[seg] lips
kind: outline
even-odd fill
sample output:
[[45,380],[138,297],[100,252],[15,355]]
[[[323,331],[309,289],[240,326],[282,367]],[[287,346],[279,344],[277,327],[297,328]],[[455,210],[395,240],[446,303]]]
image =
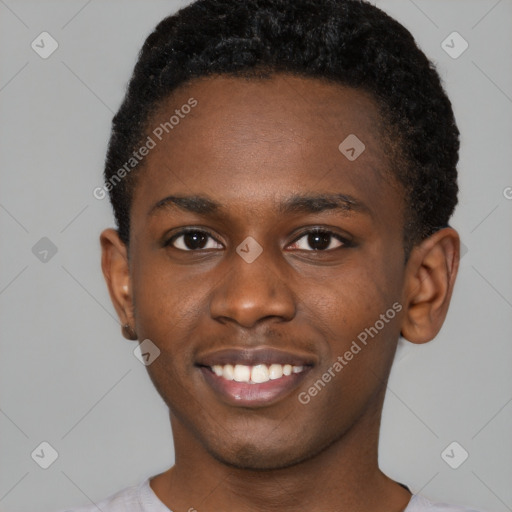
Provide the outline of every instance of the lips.
[[296,352],[289,352],[272,348],[264,347],[252,349],[242,348],[244,349],[224,349],[202,355],[197,358],[197,364],[200,366],[209,366],[230,364],[234,365],[239,364],[249,366],[255,366],[259,364],[264,364],[268,365],[275,364],[282,364],[280,365],[290,364],[293,366],[310,366],[314,364],[315,360],[310,354],[304,354]]
[[259,407],[272,404],[290,394],[300,383],[315,364],[314,358],[309,354],[283,351],[271,348],[260,347],[256,349],[225,349],[205,354],[199,357],[196,364],[202,373],[206,383],[220,399],[229,404],[248,407]]

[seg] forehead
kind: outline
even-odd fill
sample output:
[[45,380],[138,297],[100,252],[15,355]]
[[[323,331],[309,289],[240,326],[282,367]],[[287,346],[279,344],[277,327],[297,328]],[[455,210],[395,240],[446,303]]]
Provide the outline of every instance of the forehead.
[[[276,198],[291,193],[334,191],[353,196],[377,206],[393,192],[386,179],[390,165],[382,135],[382,123],[376,103],[370,95],[361,91],[312,78],[302,78],[290,75],[275,75],[268,79],[251,79],[223,76],[217,76],[193,81],[174,92],[161,106],[149,121],[147,134],[156,143],[143,162],[134,197],[134,208],[139,208],[138,203],[144,203],[146,210],[166,195],[208,195],[221,203],[235,207],[259,209],[276,205]],[[137,213],[144,214],[142,207]]]
[[323,141],[327,145],[341,140],[344,134],[358,133],[359,138],[373,143],[374,150],[379,149],[382,123],[377,104],[369,93],[322,80],[282,74],[278,74],[266,79],[239,78],[222,75],[199,79],[181,87],[165,100],[149,123],[149,132],[158,130],[158,126],[170,120],[173,113],[177,113],[194,98],[198,105],[185,115],[181,114],[178,123],[164,131],[163,138],[180,145],[188,140],[193,130],[200,139],[195,141],[196,145],[212,149],[228,141],[245,146],[277,143],[285,140],[302,143]]

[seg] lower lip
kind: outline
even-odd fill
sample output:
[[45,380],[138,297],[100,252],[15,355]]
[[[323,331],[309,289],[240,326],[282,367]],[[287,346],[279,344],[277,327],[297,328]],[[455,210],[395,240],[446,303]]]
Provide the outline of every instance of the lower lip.
[[303,371],[262,383],[252,383],[231,381],[218,376],[210,369],[206,367],[199,367],[207,383],[212,389],[231,405],[251,407],[266,406],[276,402],[282,399],[297,387],[311,368],[306,366]]

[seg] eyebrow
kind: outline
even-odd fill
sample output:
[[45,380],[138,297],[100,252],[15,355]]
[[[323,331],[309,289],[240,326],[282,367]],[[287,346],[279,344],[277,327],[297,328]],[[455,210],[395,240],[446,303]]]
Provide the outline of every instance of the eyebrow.
[[[305,195],[293,194],[277,205],[277,213],[281,215],[296,213],[319,213],[325,211],[356,212],[371,215],[371,211],[369,207],[359,200],[347,194],[326,194]],[[179,196],[171,195],[160,200],[152,207],[148,213],[150,217],[165,209],[173,209],[177,208],[187,212],[193,213],[204,216],[218,214],[223,208],[222,204],[208,197],[196,195],[190,196]]]

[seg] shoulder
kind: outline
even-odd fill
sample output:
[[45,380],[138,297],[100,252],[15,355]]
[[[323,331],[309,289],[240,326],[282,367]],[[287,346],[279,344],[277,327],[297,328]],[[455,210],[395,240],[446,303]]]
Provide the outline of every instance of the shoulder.
[[87,505],[58,510],[58,512],[98,512],[99,509],[103,512],[153,512],[154,508],[147,508],[150,503],[145,502],[145,495],[149,488],[149,479],[139,484],[134,485],[123,489],[98,502]]
[[476,511],[475,509],[457,505],[452,505],[444,503],[433,502],[423,496],[419,495],[413,495],[407,507],[403,512],[484,512],[482,511]]

